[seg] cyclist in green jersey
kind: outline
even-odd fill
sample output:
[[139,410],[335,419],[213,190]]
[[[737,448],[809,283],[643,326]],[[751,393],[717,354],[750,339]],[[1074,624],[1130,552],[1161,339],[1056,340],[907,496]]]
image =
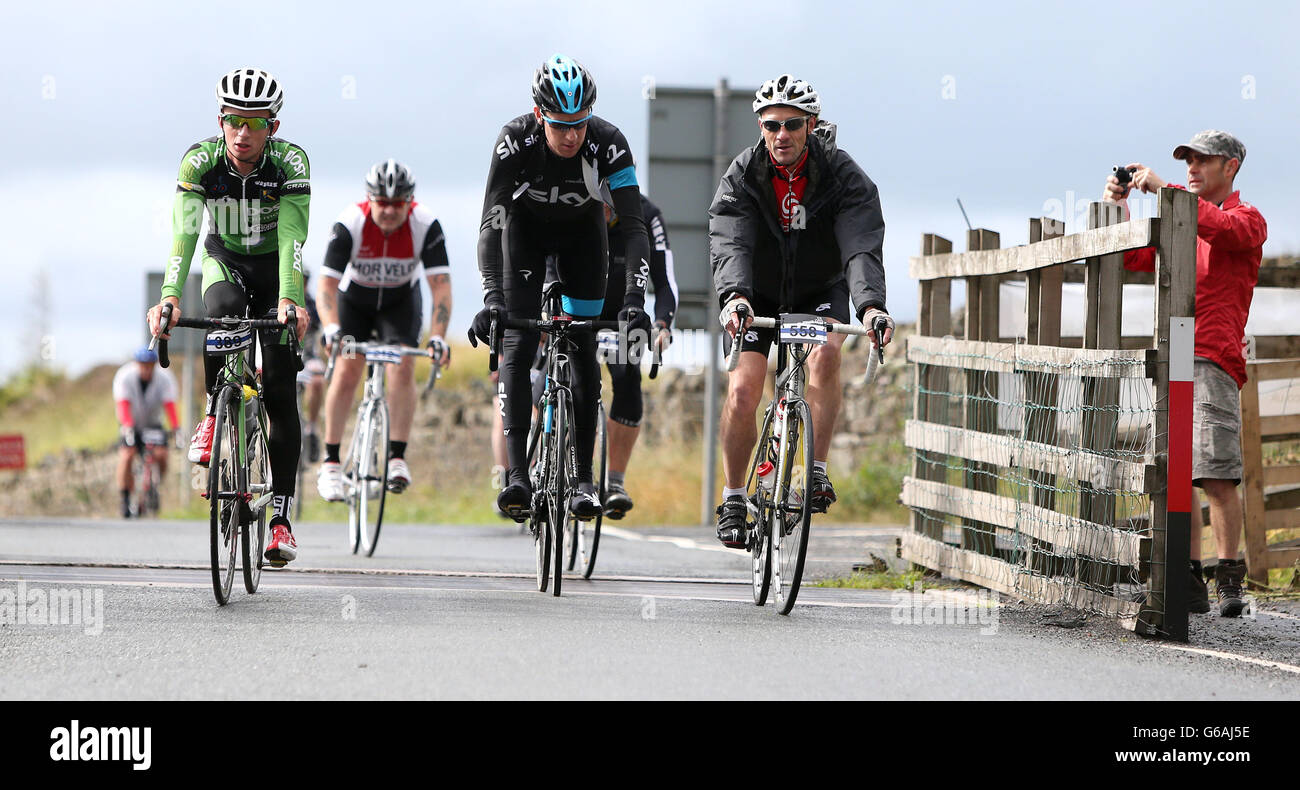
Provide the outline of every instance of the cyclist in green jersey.
[[[309,324],[303,285],[302,249],[307,233],[310,197],[309,164],[302,148],[274,136],[280,125],[277,115],[283,104],[283,89],[271,74],[256,68],[240,68],[223,76],[216,87],[221,134],[193,144],[181,160],[173,212],[173,242],[159,304],[148,311],[149,330],[158,336],[162,304],[174,304],[170,325],[161,329],[164,337],[181,316],[180,300],[206,210],[210,220],[201,259],[204,314],[209,317],[244,316],[246,308],[256,318],[274,311],[280,323],[288,324],[290,307],[295,311],[296,325],[281,332],[260,332],[264,404],[270,424],[268,442],[273,484],[271,535],[264,555],[275,566],[296,559],[297,547],[289,520],[301,440],[296,395],[296,372],[287,332],[293,330],[301,341]],[[206,466],[211,452],[215,405],[209,393],[207,411],[190,444],[189,461]],[[211,394],[222,364],[219,357],[205,356],[206,388]]]

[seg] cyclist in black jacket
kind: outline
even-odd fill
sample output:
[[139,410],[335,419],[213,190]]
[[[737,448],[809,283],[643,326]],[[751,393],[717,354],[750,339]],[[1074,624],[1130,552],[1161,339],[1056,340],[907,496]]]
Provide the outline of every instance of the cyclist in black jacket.
[[[507,123],[498,138],[488,176],[478,248],[479,265],[484,289],[484,308],[476,315],[469,333],[471,344],[489,339],[493,315],[527,319],[539,317],[546,255],[556,255],[558,276],[564,287],[564,312],[578,318],[594,318],[603,313],[608,253],[601,194],[602,184],[609,189],[614,208],[628,229],[626,280],[619,318],[635,336],[649,337],[651,320],[644,310],[644,293],[650,258],[633,157],[624,135],[612,124],[591,114],[597,88],[589,72],[574,60],[557,54],[540,65],[533,80],[534,110]],[[539,339],[538,333],[509,330],[505,332],[498,388],[509,457],[506,485],[498,496],[498,507],[519,522],[527,517],[531,491],[526,470],[526,441],[531,415],[529,371]],[[570,511],[581,520],[595,518],[603,508],[592,482],[592,456],[600,381],[593,335],[579,332],[573,368],[577,473],[580,482],[569,503]]]
[[[773,331],[740,326],[736,307],[746,304],[752,316],[791,312],[816,314],[841,323],[848,321],[850,295],[858,318],[866,325],[878,315],[885,316],[885,281],[882,260],[884,225],[877,188],[847,153],[834,147],[833,125],[817,123],[821,110],[819,94],[805,82],[786,74],[764,83],[753,102],[763,139],[737,156],[722,179],[710,211],[710,245],[715,287],[722,309],[725,351],[730,351],[731,336],[737,333],[743,345],[738,366],[729,376],[727,397],[721,421],[725,483],[722,505],[718,509],[718,536],[729,547],[745,547],[745,476],[757,434],[755,411],[761,399]],[[840,349],[845,335],[833,334],[809,356],[806,397],[811,407],[814,431],[813,510],[822,513],[837,498],[825,467],[840,401]],[[893,334],[892,318],[882,340],[887,345]]]
[[[640,431],[643,409],[640,361],[621,349],[615,354],[606,354],[606,362],[610,373],[613,392],[607,423],[609,462],[608,481],[604,506],[606,516],[617,521],[633,508],[633,501],[625,487],[625,475]],[[642,194],[641,208],[651,247],[649,278],[655,293],[653,342],[661,353],[672,344],[672,325],[678,302],[678,292],[671,249],[661,210]],[[607,201],[605,207],[609,253],[608,283],[602,320],[613,320],[617,317],[619,300],[624,288],[627,253],[630,237],[628,227]],[[553,258],[548,258],[547,282],[557,279]],[[534,382],[534,401],[538,385]]]

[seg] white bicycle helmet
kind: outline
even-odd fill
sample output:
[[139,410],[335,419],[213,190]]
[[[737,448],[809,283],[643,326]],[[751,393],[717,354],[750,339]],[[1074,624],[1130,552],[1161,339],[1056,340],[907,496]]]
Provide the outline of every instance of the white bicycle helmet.
[[372,166],[366,177],[366,187],[368,195],[386,198],[407,198],[413,194],[415,187],[415,181],[409,169],[394,159],[389,158]]
[[771,106],[789,106],[802,110],[811,115],[819,115],[821,109],[819,93],[807,83],[789,74],[783,74],[776,78],[768,80],[756,91],[753,110],[756,114]]
[[284,98],[282,88],[276,79],[266,71],[251,67],[234,70],[223,76],[217,85],[216,91],[219,107],[224,106],[245,110],[269,110],[271,116],[275,118],[283,104]]

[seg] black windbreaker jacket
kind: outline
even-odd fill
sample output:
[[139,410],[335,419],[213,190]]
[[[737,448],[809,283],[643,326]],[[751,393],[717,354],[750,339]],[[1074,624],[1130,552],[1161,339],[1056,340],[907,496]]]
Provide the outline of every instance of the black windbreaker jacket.
[[775,171],[763,141],[737,155],[722,179],[710,210],[709,236],[714,283],[720,307],[731,293],[752,298],[756,293],[789,309],[790,305],[820,292],[846,277],[857,316],[870,306],[885,310],[885,282],[882,254],[884,223],[877,188],[850,156],[813,133],[809,138],[808,183],[804,196],[805,228],[783,232],[777,209],[777,199],[771,181]]

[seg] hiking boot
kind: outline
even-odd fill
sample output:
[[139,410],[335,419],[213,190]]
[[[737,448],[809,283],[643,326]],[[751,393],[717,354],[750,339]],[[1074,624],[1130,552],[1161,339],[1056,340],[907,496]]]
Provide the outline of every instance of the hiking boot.
[[720,541],[729,548],[745,549],[747,545],[748,532],[747,523],[747,508],[744,496],[732,496],[719,505],[716,511],[718,517],[717,526],[717,534]]
[[1211,607],[1208,594],[1208,587],[1202,575],[1195,570],[1191,570],[1188,598],[1188,606],[1189,612],[1199,614],[1209,613]]
[[1221,559],[1215,569],[1216,590],[1220,617],[1239,617],[1246,606],[1243,596],[1242,586],[1245,578],[1246,568],[1244,563],[1238,562],[1228,565]]

